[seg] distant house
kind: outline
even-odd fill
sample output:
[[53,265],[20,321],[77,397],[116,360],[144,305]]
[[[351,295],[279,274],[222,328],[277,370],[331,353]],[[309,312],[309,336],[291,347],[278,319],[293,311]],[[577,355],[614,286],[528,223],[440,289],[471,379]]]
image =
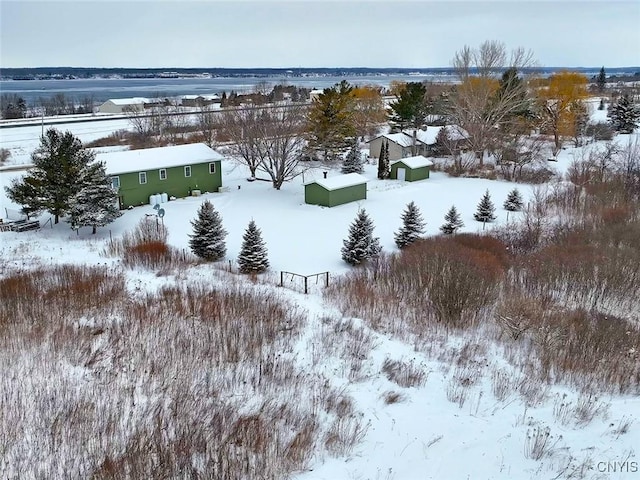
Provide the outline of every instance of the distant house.
[[98,112],[103,113],[122,113],[128,111],[143,111],[145,108],[145,104],[150,103],[149,99],[141,97],[136,97],[134,98],[130,98],[110,99],[106,101],[98,107]]
[[[428,156],[432,155],[433,146],[435,145],[438,133],[444,126],[429,126],[424,129],[416,129],[415,134],[416,140],[415,153],[413,153],[414,130],[404,131],[392,134],[384,134],[369,141],[369,156],[373,158],[379,158],[381,146],[384,142],[388,142],[389,146],[389,160],[392,161],[417,155]],[[451,141],[459,142],[469,137],[468,134],[462,129],[454,124],[446,127]]]
[[324,91],[321,89],[312,89],[309,93],[309,100],[312,101],[313,101],[319,98],[320,95],[323,94]]
[[107,174],[111,177],[112,184],[118,193],[120,209],[149,203],[149,196],[165,192],[168,196],[183,197],[191,195],[194,191],[215,192],[222,186],[221,164],[222,156],[203,143],[96,154],[96,161],[104,162]]
[[[392,134],[384,134],[369,141],[369,156],[373,158],[379,158],[381,147],[383,143],[388,143],[389,147],[389,160],[392,161],[408,157],[413,155],[412,149],[413,145],[413,136],[406,132],[401,132]],[[415,155],[422,155],[426,153],[426,146],[420,138],[416,138],[416,150]]]
[[131,98],[108,99],[108,100],[98,107],[98,113],[125,113],[133,111],[141,112],[147,109],[159,106],[169,105],[170,103],[169,99],[163,98],[156,98],[152,99],[141,97],[135,97]]
[[331,207],[355,201],[366,199],[366,178],[356,173],[347,174],[336,176],[325,179],[314,180],[305,184],[305,203],[324,206]]
[[185,95],[181,97],[181,105],[187,107],[202,107],[221,102],[221,97],[215,93],[210,95]]
[[426,179],[428,179],[430,174],[430,167],[433,166],[433,162],[423,156],[413,156],[394,161],[390,163],[390,178],[405,181],[411,182]]

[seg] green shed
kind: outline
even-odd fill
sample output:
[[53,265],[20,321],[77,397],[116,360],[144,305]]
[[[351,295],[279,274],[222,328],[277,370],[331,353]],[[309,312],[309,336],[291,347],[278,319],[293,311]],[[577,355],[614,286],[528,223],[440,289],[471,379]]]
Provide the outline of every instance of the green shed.
[[111,177],[113,187],[118,191],[120,209],[149,203],[152,195],[166,193],[168,197],[183,197],[202,192],[217,192],[222,185],[221,165],[222,155],[202,143],[190,144],[146,149],[104,153],[96,154],[96,161],[104,162],[107,174]]
[[324,206],[331,207],[355,201],[366,199],[366,178],[356,173],[341,175],[312,181],[305,184],[305,203]]
[[430,171],[430,167],[433,166],[433,162],[423,156],[412,156],[391,162],[390,167],[390,178],[400,180],[412,182],[429,178]]

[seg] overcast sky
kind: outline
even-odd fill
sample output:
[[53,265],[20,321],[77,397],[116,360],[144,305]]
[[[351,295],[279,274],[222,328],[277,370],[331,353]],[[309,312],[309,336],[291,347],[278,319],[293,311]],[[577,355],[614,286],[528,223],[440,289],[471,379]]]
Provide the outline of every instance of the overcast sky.
[[267,1],[226,1],[91,0],[59,1],[0,0],[0,67],[64,66],[107,67],[329,67],[344,66],[387,67],[448,67],[454,53],[465,45],[476,46],[485,40],[500,40],[510,48],[521,46],[532,50],[541,66],[640,66],[640,0],[617,1],[595,0],[408,1],[300,0],[283,2]]

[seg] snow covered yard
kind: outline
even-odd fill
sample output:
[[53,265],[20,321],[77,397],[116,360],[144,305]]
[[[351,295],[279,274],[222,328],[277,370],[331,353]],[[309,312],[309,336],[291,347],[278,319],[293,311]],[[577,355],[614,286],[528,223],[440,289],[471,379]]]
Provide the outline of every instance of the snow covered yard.
[[[531,194],[531,187],[507,182],[473,179],[451,178],[442,173],[433,173],[429,180],[411,183],[376,179],[376,166],[367,165],[365,175],[370,181],[368,185],[367,200],[329,208],[305,204],[302,177],[284,185],[280,191],[274,190],[269,182],[257,181],[248,183],[245,169],[231,162],[223,162],[223,183],[230,190],[222,193],[207,193],[200,197],[188,197],[163,204],[166,213],[163,220],[169,231],[169,242],[177,248],[188,248],[188,234],[192,231],[190,223],[195,217],[195,212],[204,199],[209,199],[222,215],[225,228],[229,231],[227,259],[235,259],[239,251],[242,235],[249,221],[254,219],[263,232],[273,270],[283,270],[307,275],[327,271],[337,274],[348,270],[348,266],[340,258],[340,249],[358,209],[365,208],[375,223],[375,234],[380,237],[383,248],[390,252],[396,250],[392,235],[401,226],[400,216],[407,203],[414,200],[425,218],[427,235],[438,234],[447,210],[455,204],[465,224],[462,231],[471,232],[482,231],[483,225],[472,218],[482,194],[488,189],[497,208],[496,224],[486,224],[487,230],[506,221],[507,213],[501,206],[510,190],[517,186],[527,200]],[[147,204],[125,212],[123,216],[108,227],[98,231],[98,238],[107,238],[110,232],[117,236],[132,228],[143,216],[156,214]],[[46,236],[48,244],[55,238],[75,242],[93,238],[89,229],[82,229],[79,236],[69,230],[67,224],[62,223],[52,231],[44,230],[34,235],[33,242]],[[15,210],[20,208],[6,200],[4,189],[20,172],[0,172],[0,180],[2,205]],[[308,171],[303,180],[322,176],[321,171]],[[24,240],[24,235],[15,238]]]
[[[18,274],[65,265],[106,268],[109,288],[95,302],[95,309],[82,307],[82,292],[64,291],[64,284],[30,289],[28,282],[16,284],[16,290],[36,296],[35,306],[13,312],[18,326],[2,325],[0,419],[0,475],[7,478],[72,477],[108,478],[111,472],[126,471],[132,477],[165,466],[171,478],[216,470],[222,478],[287,478],[289,471],[298,480],[547,479],[627,479],[640,475],[637,453],[640,444],[639,401],[638,395],[582,392],[573,385],[548,385],[527,374],[525,350],[499,337],[497,329],[481,325],[457,331],[435,326],[417,332],[404,327],[402,304],[393,298],[398,315],[380,323],[346,308],[335,294],[314,286],[311,296],[300,295],[299,288],[277,288],[278,270],[307,274],[330,271],[332,288],[338,277],[352,270],[340,258],[340,246],[359,207],[367,209],[385,252],[395,252],[393,233],[399,228],[402,209],[413,200],[427,221],[427,235],[436,235],[447,210],[455,204],[465,224],[464,232],[482,232],[482,224],[472,219],[478,202],[488,188],[499,216],[487,229],[506,224],[507,212],[500,208],[509,191],[518,186],[526,201],[533,197],[532,187],[499,181],[456,178],[433,172],[429,180],[413,183],[375,180],[376,166],[367,165],[364,175],[370,179],[367,200],[328,209],[305,204],[302,177],[275,191],[267,181],[247,182],[245,169],[225,161],[222,181],[230,190],[163,203],[170,246],[186,250],[191,224],[202,201],[209,198],[221,214],[227,235],[227,258],[217,266],[184,264],[172,270],[157,271],[124,267],[119,259],[103,254],[110,237],[117,239],[154,211],[149,205],[134,208],[93,236],[88,227],[75,234],[65,222],[36,232],[0,233],[0,281]],[[253,280],[223,271],[227,261],[236,259],[244,230],[252,218],[262,230],[273,272]],[[214,292],[233,294],[218,303],[228,306],[220,315],[231,322],[226,327],[211,320]],[[557,167],[564,170],[578,149],[562,150]],[[20,172],[0,172],[1,187]],[[306,173],[304,180],[323,175],[317,170]],[[18,208],[8,202],[1,190],[2,207]]]

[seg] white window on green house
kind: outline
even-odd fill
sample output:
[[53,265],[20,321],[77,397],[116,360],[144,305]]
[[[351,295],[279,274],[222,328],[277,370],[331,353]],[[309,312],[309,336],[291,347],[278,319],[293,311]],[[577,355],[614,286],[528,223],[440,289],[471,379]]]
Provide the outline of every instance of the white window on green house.
[[191,177],[191,166],[186,166],[185,165],[184,170],[185,177]]
[[139,183],[142,184],[146,184],[147,182],[147,176],[146,172],[140,172],[139,175]]
[[216,169],[215,167],[215,163],[209,163],[209,173],[211,174],[215,174]]
[[111,181],[112,187],[115,191],[116,190],[120,187],[120,180],[118,176],[113,176],[115,177],[111,177]]
[[160,169],[159,172],[159,176],[160,180],[166,180],[167,176],[167,174],[166,169]]

